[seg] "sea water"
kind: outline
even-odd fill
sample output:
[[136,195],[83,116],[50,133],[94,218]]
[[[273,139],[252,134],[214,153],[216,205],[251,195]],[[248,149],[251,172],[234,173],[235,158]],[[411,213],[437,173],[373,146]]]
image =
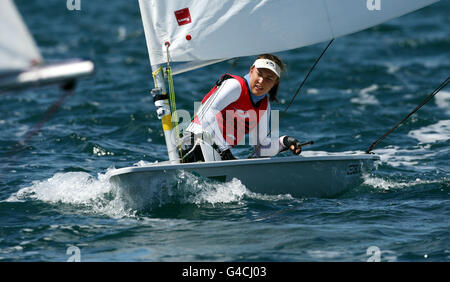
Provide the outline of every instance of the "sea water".
[[[215,182],[187,173],[180,173],[171,187],[173,193],[151,206],[130,206],[117,188],[107,181],[111,169],[167,160],[167,155],[161,124],[157,118],[151,95],[152,82],[145,39],[137,1],[81,1],[81,10],[67,9],[65,1],[15,1],[46,59],[87,58],[95,61],[96,73],[92,78],[81,80],[75,92],[31,138],[26,137],[43,118],[47,109],[63,94],[53,86],[0,94],[0,261],[342,261],[450,261],[450,91],[447,87],[374,149],[381,159],[373,173],[363,175],[363,184],[344,194],[329,198],[295,198],[288,194],[266,195],[252,192],[236,178],[226,183]],[[449,1],[442,1],[430,7],[359,33],[335,40],[286,114],[280,121],[280,133],[315,141],[314,145],[304,148],[303,155],[314,155],[323,152],[347,152],[362,151],[410,112],[450,74]],[[174,77],[178,108],[191,111],[224,72],[245,75],[255,57],[247,57],[213,65]],[[277,53],[288,66],[279,90],[280,103],[271,105],[274,110],[283,110],[316,58],[325,47],[324,43],[300,49]],[[235,155],[244,159],[251,153],[250,148],[234,148]]]

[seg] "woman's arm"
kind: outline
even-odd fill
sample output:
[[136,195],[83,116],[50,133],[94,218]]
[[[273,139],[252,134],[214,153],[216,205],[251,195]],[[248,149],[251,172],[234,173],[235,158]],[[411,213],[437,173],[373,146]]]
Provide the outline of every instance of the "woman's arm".
[[[256,157],[261,157],[274,156],[284,149],[284,146],[282,142],[282,137],[279,137],[279,122],[278,112],[275,112],[273,117],[271,114],[271,108],[269,103],[266,112],[260,117],[259,123],[250,134],[252,137],[257,136],[257,143],[254,147],[256,151],[255,152]],[[272,129],[269,136],[269,129],[272,128]]]

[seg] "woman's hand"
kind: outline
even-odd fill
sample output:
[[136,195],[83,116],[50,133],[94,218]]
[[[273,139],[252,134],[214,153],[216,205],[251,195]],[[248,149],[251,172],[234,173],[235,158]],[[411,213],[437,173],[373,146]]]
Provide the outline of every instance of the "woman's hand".
[[283,140],[283,144],[287,150],[288,149],[291,150],[295,155],[299,155],[301,152],[302,151],[301,144],[296,138],[288,136],[284,136]]
[[231,150],[229,149],[226,150],[221,152],[220,155],[223,161],[224,160],[234,160],[236,159],[231,152]]

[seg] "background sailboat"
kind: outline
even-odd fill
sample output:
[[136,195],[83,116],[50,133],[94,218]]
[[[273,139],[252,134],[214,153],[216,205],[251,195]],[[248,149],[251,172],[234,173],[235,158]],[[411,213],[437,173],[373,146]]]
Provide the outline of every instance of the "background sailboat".
[[[149,56],[158,93],[167,94],[160,65],[170,61],[195,61],[200,66],[225,58],[254,55],[261,53],[268,53],[297,48],[336,38],[368,28],[436,2],[436,0],[409,0],[387,1],[381,10],[373,11],[365,1],[348,0],[342,1],[333,0],[317,1],[311,0],[287,1],[169,1],[139,0],[146,38]],[[165,179],[171,178],[182,170],[198,174],[206,177],[228,181],[236,177],[253,192],[272,194],[288,193],[296,197],[336,195],[360,183],[361,171],[372,169],[373,163],[380,158],[375,155],[347,155],[304,157],[271,158],[188,164],[174,164],[178,161],[174,144],[168,144],[173,130],[166,120],[171,117],[169,112],[163,115],[157,114],[162,119],[169,157],[172,162],[145,166],[124,168],[112,171],[110,181],[124,190],[130,197],[139,198],[143,195],[159,195]],[[191,63],[188,69],[193,69],[196,63]],[[264,171],[264,177],[259,173]]]
[[75,59],[63,61],[57,63],[47,64],[40,54],[39,50],[21,17],[12,0],[2,0],[0,3],[0,92],[33,86],[48,84],[62,84],[73,81],[75,79],[91,75],[94,70],[94,64],[89,61],[79,59]]

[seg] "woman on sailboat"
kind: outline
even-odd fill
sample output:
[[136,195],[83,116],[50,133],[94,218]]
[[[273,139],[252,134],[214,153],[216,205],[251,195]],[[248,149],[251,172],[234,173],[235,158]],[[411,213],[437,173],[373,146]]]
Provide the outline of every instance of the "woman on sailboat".
[[241,145],[245,139],[245,134],[249,135],[250,144],[254,145],[256,157],[272,156],[282,151],[290,150],[297,155],[301,153],[301,146],[298,140],[289,136],[282,136],[278,138],[271,138],[269,129],[270,115],[270,102],[277,101],[277,94],[281,73],[284,68],[282,61],[276,56],[271,54],[263,54],[258,56],[254,63],[250,68],[249,73],[243,77],[227,74],[223,75],[207,95],[203,98],[201,107],[191,123],[186,129],[182,141],[182,162],[210,161],[219,160],[230,160],[235,159],[230,149],[236,145]]

